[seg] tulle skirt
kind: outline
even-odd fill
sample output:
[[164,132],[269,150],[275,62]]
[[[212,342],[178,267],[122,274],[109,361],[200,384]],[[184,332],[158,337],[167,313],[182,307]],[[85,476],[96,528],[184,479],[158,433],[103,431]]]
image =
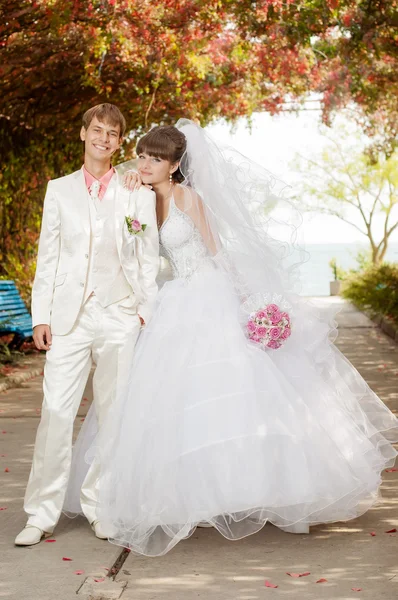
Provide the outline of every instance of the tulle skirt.
[[109,530],[112,541],[141,554],[154,556],[166,553],[181,540],[191,535],[200,522],[209,523],[228,539],[238,539],[258,531],[268,521],[281,528],[293,526],[304,528],[315,524],[353,519],[365,511],[377,501],[382,469],[393,464],[397,453],[390,443],[398,438],[398,421],[372,391],[356,370],[330,341],[331,325],[318,308],[299,298],[292,312],[292,335],[280,349],[264,351],[247,340],[241,323],[239,302],[227,277],[214,269],[198,274],[188,281],[179,279],[166,283],[159,294],[154,316],[139,340],[129,379],[110,412],[110,418],[98,435],[91,452],[101,464],[100,494],[98,517]]

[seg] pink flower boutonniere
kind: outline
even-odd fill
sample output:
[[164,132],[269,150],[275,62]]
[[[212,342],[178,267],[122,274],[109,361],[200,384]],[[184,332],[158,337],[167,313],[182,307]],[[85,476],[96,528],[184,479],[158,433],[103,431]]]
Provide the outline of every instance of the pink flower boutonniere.
[[129,216],[125,216],[125,220],[127,227],[128,232],[132,235],[136,235],[142,233],[140,232],[144,232],[147,226],[146,224],[141,224],[140,221]]

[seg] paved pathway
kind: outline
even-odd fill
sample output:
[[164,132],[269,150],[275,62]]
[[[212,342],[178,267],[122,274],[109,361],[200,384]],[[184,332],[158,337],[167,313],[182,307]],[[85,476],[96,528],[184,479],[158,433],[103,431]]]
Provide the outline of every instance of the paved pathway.
[[[95,538],[83,517],[72,520],[62,516],[52,543],[45,543],[29,548],[15,548],[12,541],[25,522],[22,505],[41,405],[41,376],[21,386],[0,395],[0,509],[0,540],[0,599],[15,600],[67,600],[75,598],[138,600],[259,600],[265,598],[312,600],[328,599],[339,600],[396,600],[398,596],[398,535],[384,533],[398,526],[398,472],[384,473],[383,502],[362,517],[351,522],[312,528],[310,536],[286,534],[272,526],[267,526],[257,534],[238,542],[227,542],[213,529],[200,529],[188,540],[181,543],[165,557],[152,559],[129,555],[114,583],[103,577],[120,554],[120,549]],[[318,303],[341,303],[342,310],[338,317],[340,328],[338,345],[388,406],[398,414],[398,346],[379,330],[363,315],[339,299],[317,299]],[[92,397],[88,388],[76,422],[78,428]],[[91,595],[85,592],[89,587],[86,578],[92,575],[96,578]],[[297,573],[310,571],[310,575],[299,578],[288,577],[286,571]],[[265,579],[279,586],[274,589],[264,587]],[[320,577],[328,580],[323,583],[315,583]],[[128,582],[122,594],[122,581]]]

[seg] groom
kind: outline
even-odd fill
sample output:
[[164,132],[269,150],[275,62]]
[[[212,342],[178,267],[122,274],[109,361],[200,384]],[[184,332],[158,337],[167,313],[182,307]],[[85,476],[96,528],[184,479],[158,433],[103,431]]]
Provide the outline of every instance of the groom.
[[[49,182],[45,199],[36,273],[32,294],[32,315],[36,348],[47,351],[44,373],[44,399],[34,452],[33,462],[25,497],[24,508],[29,517],[26,526],[14,541],[19,546],[38,544],[44,536],[51,535],[61,515],[70,471],[73,425],[93,362],[96,366],[93,381],[94,400],[99,426],[104,422],[118,385],[126,377],[140,329],[150,318],[152,305],[157,292],[156,279],[159,267],[158,236],[155,209],[155,193],[144,187],[131,193],[121,185],[118,175],[111,165],[111,159],[122,143],[126,125],[124,117],[115,105],[102,103],[84,113],[80,136],[85,145],[84,164],[79,171]],[[81,491],[81,506],[97,537],[107,539],[106,534],[96,516],[98,469],[94,461],[88,472]],[[125,222],[126,215],[139,221],[143,228],[138,234],[128,232]]]

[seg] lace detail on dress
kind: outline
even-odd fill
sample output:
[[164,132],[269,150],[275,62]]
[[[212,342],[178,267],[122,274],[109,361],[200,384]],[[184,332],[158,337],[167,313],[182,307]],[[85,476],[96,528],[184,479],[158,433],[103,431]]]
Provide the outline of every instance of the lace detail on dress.
[[159,231],[160,251],[161,256],[165,257],[170,262],[172,269],[174,278],[182,278],[189,279],[199,268],[208,267],[215,268],[215,265],[199,231],[196,227],[191,218],[177,207],[172,196],[170,203],[169,214]]

